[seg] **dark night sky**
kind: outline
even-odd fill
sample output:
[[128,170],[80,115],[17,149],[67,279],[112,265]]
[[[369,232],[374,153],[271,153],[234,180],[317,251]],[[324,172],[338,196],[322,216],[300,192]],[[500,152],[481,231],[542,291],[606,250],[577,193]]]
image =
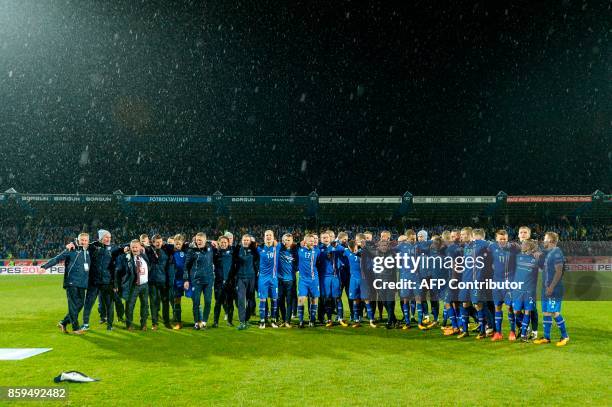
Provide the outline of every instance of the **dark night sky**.
[[12,187],[21,192],[108,193],[120,188],[124,193],[209,194],[219,189],[225,194],[287,195],[308,193],[315,188],[322,195],[398,195],[409,189],[414,195],[491,195],[503,190],[512,194],[588,194],[599,188],[610,193],[612,174],[612,13],[609,2],[557,1],[536,5],[531,0],[498,6],[481,3],[417,1],[401,7],[385,2],[278,2],[264,6],[255,2],[192,2],[171,10],[167,2],[14,1],[0,2],[0,191]]

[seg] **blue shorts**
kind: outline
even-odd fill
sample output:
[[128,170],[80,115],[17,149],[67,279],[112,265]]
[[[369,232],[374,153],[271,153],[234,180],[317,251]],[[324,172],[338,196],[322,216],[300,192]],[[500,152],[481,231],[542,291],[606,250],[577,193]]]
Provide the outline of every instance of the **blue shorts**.
[[356,299],[361,299],[361,279],[356,279],[352,277],[350,278],[349,289],[349,299],[353,300]]
[[460,290],[450,288],[449,286],[450,282],[450,279],[448,283],[447,281],[447,286],[444,288],[443,293],[440,298],[444,300],[445,303],[450,304],[450,303],[458,301],[458,291]]
[[321,288],[321,296],[324,298],[337,298],[341,297],[340,283],[340,279],[336,276],[324,276],[323,280],[323,284]]
[[412,282],[412,285],[416,288],[412,289],[407,287],[407,285],[404,289],[404,283],[399,291],[399,295],[401,299],[408,298],[413,298],[416,296],[422,296],[422,291],[419,287],[420,283],[420,280],[415,273],[400,273],[400,279],[402,283]]
[[470,302],[473,304],[483,301],[480,298],[481,294],[480,291],[482,290],[474,289],[464,289],[466,288],[459,290],[459,295],[458,297],[460,302]]
[[532,293],[526,292],[514,291],[512,294],[512,303],[514,311],[519,311],[523,310],[528,311],[532,311],[536,309],[535,297]]
[[179,298],[185,295],[184,284],[184,280],[180,279],[182,280],[174,280],[173,289],[174,296],[175,298]]
[[430,300],[433,301],[443,301],[446,299],[447,295],[448,286],[446,284],[442,287],[438,287],[438,286],[430,288]]
[[[371,282],[368,282],[368,279],[361,278],[359,286],[360,295],[360,299],[369,301],[370,300],[374,300],[374,298],[370,298],[370,294]],[[374,295],[375,297],[375,292]]]
[[553,313],[559,313],[561,310],[562,301],[562,297],[548,297],[542,296],[542,312]]
[[493,291],[492,289],[492,294],[493,302],[494,302],[496,306],[501,306],[503,303],[507,306],[512,306],[512,297],[511,292],[510,290],[498,289],[494,289]]
[[318,280],[309,280],[299,279],[298,286],[298,297],[304,297],[311,296],[312,298],[316,298],[320,297],[319,284]]
[[339,271],[339,275],[340,279],[341,289],[345,289],[350,288],[350,282],[352,278],[350,274],[350,270],[347,268],[341,268]]
[[259,299],[268,299],[266,298],[278,299],[278,279],[271,277],[261,277],[261,275],[258,279],[258,295]]

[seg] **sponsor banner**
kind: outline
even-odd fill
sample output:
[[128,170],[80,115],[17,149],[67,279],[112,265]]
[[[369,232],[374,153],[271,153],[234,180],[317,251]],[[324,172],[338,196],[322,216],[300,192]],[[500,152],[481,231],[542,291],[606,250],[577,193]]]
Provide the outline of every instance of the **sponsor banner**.
[[64,266],[60,265],[54,266],[48,269],[42,270],[39,266],[27,265],[16,265],[12,266],[0,266],[0,276],[9,275],[64,275]]
[[440,197],[432,196],[422,196],[418,197],[413,197],[413,204],[439,204],[446,203],[455,204],[478,203],[496,203],[496,196],[438,196]]
[[305,196],[224,196],[223,198],[226,204],[261,204],[272,203],[295,204],[307,204],[309,201],[309,197]]
[[138,195],[134,196],[123,196],[123,201],[131,203],[211,203],[212,201],[211,196],[151,196]]
[[319,203],[322,204],[399,204],[403,201],[401,197],[388,197],[373,196],[369,197],[319,197]]
[[506,202],[509,203],[532,203],[543,202],[548,203],[579,202],[592,202],[592,197],[588,195],[579,195],[557,196],[508,196]]
[[566,258],[566,262],[564,266],[564,271],[573,272],[612,272],[612,257],[602,256],[595,256],[583,257],[574,256]]
[[113,197],[109,195],[68,195],[54,194],[50,195],[28,194],[21,194],[17,195],[17,199],[24,202],[69,202],[78,203],[101,202],[113,202]]

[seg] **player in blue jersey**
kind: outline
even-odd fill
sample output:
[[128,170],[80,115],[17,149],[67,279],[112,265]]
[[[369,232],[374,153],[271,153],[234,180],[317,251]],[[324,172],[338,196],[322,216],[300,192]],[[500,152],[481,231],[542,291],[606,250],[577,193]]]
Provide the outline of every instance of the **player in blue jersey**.
[[[429,256],[428,252],[431,244],[431,240],[429,240],[427,231],[423,229],[417,233],[417,247],[420,254],[424,256]],[[427,298],[429,292],[429,288],[423,288],[421,297],[421,301],[423,314],[423,323],[425,326],[429,324],[429,309],[428,305]],[[419,270],[419,273],[421,277],[421,281],[427,280],[428,282],[431,277],[431,272],[427,263],[424,261]]]
[[349,325],[343,320],[343,306],[341,298],[340,284],[340,280],[338,268],[339,257],[343,254],[344,248],[338,245],[334,246],[329,231],[325,231],[320,236],[321,242],[319,246],[320,251],[317,260],[317,267],[321,284],[321,295],[323,299],[327,316],[326,327],[333,327],[332,316],[332,312],[335,304],[337,308],[338,319],[338,323],[345,327]]
[[[484,276],[485,268],[484,259],[487,253],[488,242],[484,241],[484,230],[480,229],[463,228],[461,231],[461,239],[464,244],[463,256],[464,268],[462,275],[462,282],[466,284],[473,284],[484,281]],[[473,304],[477,312],[479,325],[479,333],[476,339],[482,339],[486,337],[486,327],[484,319],[483,298],[483,290],[468,285],[459,291],[459,299],[462,303],[461,313],[462,327],[462,331],[458,336],[459,340],[469,335],[468,325],[469,319],[469,309]]]
[[181,300],[185,293],[183,276],[184,272],[185,256],[185,251],[182,250],[185,243],[185,237],[180,234],[174,235],[174,252],[171,259],[171,268],[175,274],[170,278],[173,278],[173,287],[172,287],[174,299],[173,310],[173,317],[174,321],[173,330],[179,330],[183,328],[182,319],[182,315]]
[[[360,247],[364,238],[362,233],[356,236],[356,240],[351,240],[348,244],[344,252],[344,257],[349,261],[350,274],[349,291],[348,298],[353,304],[353,314],[351,319],[354,321],[352,327],[357,328],[361,326],[361,299],[362,301],[361,289],[363,285],[361,275],[361,249]],[[374,320],[374,315],[371,306],[369,306],[369,300],[366,300],[367,306],[366,305],[369,322],[371,327],[376,327]]]
[[535,340],[534,343],[539,344],[547,344],[551,342],[550,336],[553,316],[561,334],[561,340],[555,345],[560,346],[565,346],[569,341],[569,336],[567,332],[564,319],[560,313],[564,289],[562,282],[564,258],[562,250],[557,246],[559,238],[558,234],[554,232],[546,232],[544,239],[544,244],[545,254],[541,261],[543,266],[542,285],[542,294],[541,292],[544,332],[543,338]]
[[304,239],[304,245],[298,248],[298,272],[299,276],[298,291],[298,308],[299,328],[304,328],[304,304],[310,296],[310,313],[309,326],[314,328],[317,315],[318,299],[320,295],[318,271],[316,265],[317,259],[319,255],[319,250],[315,245],[315,237],[311,234],[307,234]]
[[538,266],[538,260],[535,255],[537,248],[537,242],[533,240],[524,240],[521,244],[521,253],[517,254],[516,259],[514,281],[520,285],[517,289],[512,290],[512,298],[515,314],[522,314],[521,335],[521,341],[526,342],[530,339],[527,337],[531,313],[536,308],[536,293]]
[[278,256],[278,276],[279,298],[279,306],[282,318],[285,327],[291,328],[291,317],[293,310],[293,290],[298,264],[297,246],[294,244],[292,235],[288,233],[282,236],[282,244]]
[[[498,230],[496,233],[495,242],[490,244],[488,250],[492,260],[493,276],[492,280],[497,283],[504,283],[514,281],[514,275],[516,256],[520,251],[520,246],[508,242],[508,234],[506,230]],[[493,289],[492,295],[495,306],[495,332],[491,340],[494,341],[499,341],[503,339],[502,331],[503,311],[503,305],[505,304],[508,310],[508,318],[510,326],[509,340],[515,340],[516,336],[516,327],[514,311],[512,307],[511,289]]]
[[274,238],[274,234],[272,230],[266,230],[264,233],[264,245],[256,247],[259,254],[259,266],[258,287],[259,307],[260,321],[259,328],[263,330],[266,326],[266,307],[267,299],[271,297],[272,303],[272,307],[270,321],[270,325],[274,328],[278,328],[276,319],[278,310],[278,255],[282,244],[277,243]]
[[[446,295],[444,307],[447,313],[447,317],[452,325],[443,331],[445,336],[456,335],[460,334],[461,319],[461,306],[458,300],[458,289],[448,287],[446,291]],[[450,235],[446,244],[446,255],[451,261],[450,278],[457,281],[461,281],[462,273],[458,272],[463,270],[458,267],[463,267],[463,263],[458,266],[456,259],[463,254],[463,249],[461,243],[461,231],[457,229],[450,231]]]
[[[529,334],[529,339],[537,339],[538,335],[538,325],[539,319],[537,307],[531,312],[530,322],[531,320],[531,328],[530,326],[531,331]],[[527,226],[521,226],[518,232],[519,244],[526,240],[531,240],[531,228]],[[517,319],[518,324],[519,319]]]
[[[339,258],[338,271],[340,282],[340,286],[341,298],[344,291],[349,299],[350,283],[350,269],[349,258],[341,255]],[[337,244],[341,245],[340,250],[346,250],[348,247],[348,242],[349,240],[347,232],[339,232],[337,238]],[[348,300],[350,320],[353,320],[354,312],[353,301]]]
[[439,303],[440,299],[444,300],[445,296],[445,285],[441,289],[437,284],[438,281],[443,281],[448,282],[448,271],[444,266],[445,248],[443,245],[442,238],[436,235],[432,237],[430,245],[427,252],[429,273],[428,282],[436,282],[436,284],[430,284],[430,294],[431,308],[433,320],[426,327],[430,329],[438,325],[439,311]]
[[419,286],[421,282],[418,269],[415,269],[413,259],[416,260],[419,252],[416,242],[416,233],[411,229],[405,231],[404,235],[406,240],[399,243],[396,250],[401,257],[407,256],[409,260],[406,265],[402,263],[399,269],[399,277],[401,282],[409,282],[416,288],[410,288],[405,285],[399,290],[400,301],[403,314],[404,322],[402,329],[406,330],[410,328],[410,311],[409,306],[412,299],[415,303],[418,319],[418,326],[422,331],[427,329],[423,322],[423,314],[421,298],[422,292]]

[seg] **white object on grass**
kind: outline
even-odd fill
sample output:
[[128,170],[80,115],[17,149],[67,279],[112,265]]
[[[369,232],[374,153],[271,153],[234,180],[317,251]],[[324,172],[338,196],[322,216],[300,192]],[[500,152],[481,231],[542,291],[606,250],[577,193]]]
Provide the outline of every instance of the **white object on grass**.
[[21,360],[43,353],[50,351],[53,348],[0,348],[0,360]]

